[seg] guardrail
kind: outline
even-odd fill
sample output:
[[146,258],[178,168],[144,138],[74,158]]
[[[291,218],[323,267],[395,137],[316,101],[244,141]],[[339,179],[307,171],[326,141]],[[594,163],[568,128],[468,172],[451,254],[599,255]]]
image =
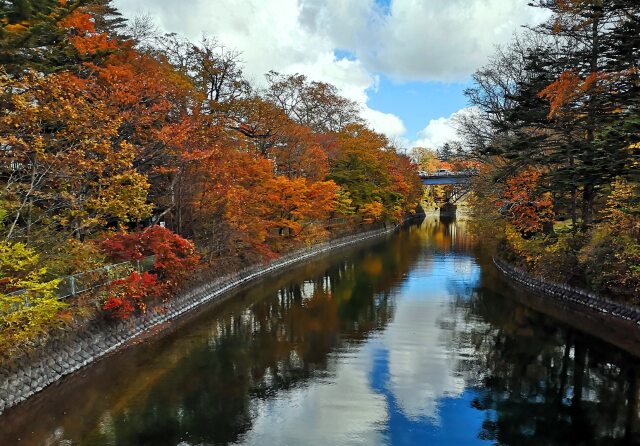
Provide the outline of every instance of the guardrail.
[[[155,256],[148,256],[140,260],[130,261],[107,265],[96,269],[83,272],[61,278],[56,291],[59,299],[65,299],[109,284],[116,280],[123,279],[135,271],[141,273],[149,271],[153,268]],[[28,290],[18,290],[7,294],[9,296],[17,296],[26,293]]]
[[466,170],[464,171],[457,171],[437,172],[431,173],[423,172],[419,172],[419,176],[422,178],[441,177],[456,177],[477,176],[479,171],[475,170]]

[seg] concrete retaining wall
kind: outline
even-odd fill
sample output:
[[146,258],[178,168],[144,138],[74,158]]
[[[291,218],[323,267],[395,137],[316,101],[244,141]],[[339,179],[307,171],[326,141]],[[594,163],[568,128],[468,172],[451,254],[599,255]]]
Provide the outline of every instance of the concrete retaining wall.
[[397,227],[385,228],[345,237],[295,252],[268,263],[251,267],[234,274],[219,278],[186,290],[167,303],[149,309],[144,316],[125,321],[96,320],[81,329],[68,332],[54,338],[44,347],[24,355],[13,362],[0,368],[0,414],[7,409],[23,401],[63,377],[76,371],[103,356],[117,349],[134,338],[151,329],[176,318],[204,304],[215,300],[234,288],[268,274],[282,270],[326,252],[376,238],[394,231]]
[[517,282],[529,288],[542,292],[559,300],[581,305],[589,308],[597,312],[625,320],[640,325],[640,308],[618,302],[615,302],[587,291],[567,285],[557,283],[534,277],[527,272],[519,269],[498,258],[493,258],[494,263],[499,270],[508,277]]

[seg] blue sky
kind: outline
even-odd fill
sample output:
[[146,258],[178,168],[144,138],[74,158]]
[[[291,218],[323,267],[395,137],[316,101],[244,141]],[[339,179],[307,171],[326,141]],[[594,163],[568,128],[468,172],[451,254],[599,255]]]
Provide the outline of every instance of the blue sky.
[[[374,73],[377,79],[376,84],[367,90],[368,104],[371,108],[396,115],[403,121],[408,135],[413,135],[416,139],[420,131],[426,127],[430,121],[443,117],[448,117],[457,111],[468,106],[468,101],[464,94],[465,90],[473,85],[471,80],[451,82],[435,81],[395,81],[383,73]],[[357,57],[349,51],[344,49],[334,49],[336,59],[346,59],[350,61],[356,61]],[[376,0],[382,9],[388,12],[390,0]]]
[[393,113],[402,119],[407,130],[407,135],[413,135],[417,138],[419,132],[427,126],[430,121],[443,117],[448,117],[457,111],[466,107],[468,103],[463,91],[472,85],[470,81],[466,82],[444,82],[432,81],[394,82],[383,74],[380,77],[378,88],[371,89],[368,103],[370,107],[389,113]]
[[376,4],[385,15],[389,15],[391,12],[391,0],[375,0]]
[[361,105],[363,116],[371,127],[408,147],[416,145],[436,146],[455,136],[450,116],[468,107],[463,94],[474,71],[486,63],[496,46],[506,44],[523,25],[540,23],[540,9],[527,6],[528,0],[245,0],[191,0],[184,2],[169,0],[115,0],[115,5],[128,17],[146,15],[153,19],[161,31],[181,34],[192,40],[198,40],[205,34],[216,38],[226,47],[241,51],[246,76],[258,87],[264,84],[264,74],[271,70],[289,74],[302,73],[311,79],[332,83],[347,97]]

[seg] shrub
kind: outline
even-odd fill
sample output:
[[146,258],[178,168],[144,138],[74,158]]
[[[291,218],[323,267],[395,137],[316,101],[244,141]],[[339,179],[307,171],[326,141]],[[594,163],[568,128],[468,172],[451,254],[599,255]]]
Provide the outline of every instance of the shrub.
[[32,342],[62,323],[60,312],[66,305],[58,299],[55,293],[59,280],[44,280],[47,270],[39,265],[40,261],[39,256],[31,249],[20,243],[0,242],[0,351],[10,351]]
[[640,303],[640,245],[637,239],[631,236],[619,233],[607,225],[593,231],[590,240],[580,252],[580,259],[584,266],[587,278],[593,288],[604,293],[620,296],[635,304]]
[[103,304],[102,309],[107,312],[108,316],[115,319],[126,319],[135,313],[145,313],[147,308],[146,300],[160,297],[163,293],[163,287],[158,282],[156,275],[148,273],[139,274],[138,272],[134,272],[129,277],[112,282],[107,288],[107,298]]
[[196,251],[194,244],[165,228],[158,226],[153,226],[141,232],[116,234],[98,243],[105,254],[115,261],[127,261],[138,260],[154,254],[155,258],[151,273],[140,274],[135,272],[125,279],[115,281],[111,283],[107,290],[107,297],[102,307],[112,318],[125,319],[136,313],[145,313],[148,300],[160,298],[169,298],[176,292],[179,287],[200,265],[200,258]]
[[158,226],[152,226],[141,232],[116,234],[98,243],[105,254],[115,261],[124,261],[139,260],[147,256],[155,255],[153,270],[159,280],[167,284],[169,288],[174,289],[187,277],[193,273],[200,265],[200,258],[193,243],[165,228]]

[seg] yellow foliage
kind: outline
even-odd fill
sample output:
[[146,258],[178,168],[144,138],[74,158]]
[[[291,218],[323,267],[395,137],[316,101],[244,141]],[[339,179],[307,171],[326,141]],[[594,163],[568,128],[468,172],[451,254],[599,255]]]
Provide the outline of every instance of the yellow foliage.
[[364,224],[371,224],[381,220],[384,213],[384,205],[380,202],[376,201],[372,203],[368,203],[361,207],[359,212],[362,216]]
[[39,265],[39,256],[32,250],[21,243],[12,243],[0,242],[0,351],[8,351],[16,349],[35,341],[53,327],[61,323],[61,319],[57,317],[59,313],[66,305],[57,299],[55,292],[60,280],[44,280],[47,270]]

